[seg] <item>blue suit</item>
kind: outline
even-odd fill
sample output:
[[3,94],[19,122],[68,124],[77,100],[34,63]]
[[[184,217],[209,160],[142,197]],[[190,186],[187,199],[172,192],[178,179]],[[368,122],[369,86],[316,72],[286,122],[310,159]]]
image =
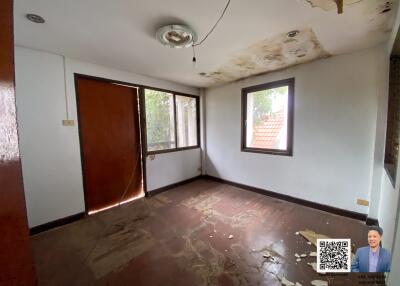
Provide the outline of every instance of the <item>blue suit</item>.
[[[357,249],[356,254],[352,262],[351,269],[352,272],[369,272],[369,260],[370,246],[365,246],[367,247],[362,247]],[[391,256],[389,252],[385,249],[384,248],[380,248],[378,262],[376,272],[390,272]]]

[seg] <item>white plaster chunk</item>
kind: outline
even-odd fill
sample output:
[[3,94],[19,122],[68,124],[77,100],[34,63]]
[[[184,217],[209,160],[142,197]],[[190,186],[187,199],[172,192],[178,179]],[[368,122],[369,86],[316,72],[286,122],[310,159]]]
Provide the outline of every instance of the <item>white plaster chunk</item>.
[[303,258],[307,257],[307,254],[301,254],[300,257]]
[[306,263],[309,265],[313,268],[313,270],[317,271],[317,263],[313,262],[311,263]]
[[233,239],[234,236],[232,234],[228,236],[228,239]]
[[[313,263],[306,263],[309,265],[313,268],[313,270],[317,272],[317,264],[316,262],[311,262]],[[327,274],[324,272],[318,272],[320,274]]]
[[271,255],[270,252],[266,251],[263,256],[264,258],[268,258],[272,256]]
[[297,258],[296,261],[299,262],[301,261],[301,258]]
[[311,280],[311,285],[318,286],[328,286],[328,282],[327,281],[319,280],[313,280],[312,282]]
[[302,284],[298,282],[296,282],[295,286],[302,286]]
[[317,256],[317,252],[310,252],[309,255],[311,257],[316,257]]
[[300,255],[297,253],[296,252],[294,256],[297,258],[300,258]]
[[281,281],[282,285],[289,286],[293,286],[296,285],[292,282],[288,280],[284,277],[283,276]]

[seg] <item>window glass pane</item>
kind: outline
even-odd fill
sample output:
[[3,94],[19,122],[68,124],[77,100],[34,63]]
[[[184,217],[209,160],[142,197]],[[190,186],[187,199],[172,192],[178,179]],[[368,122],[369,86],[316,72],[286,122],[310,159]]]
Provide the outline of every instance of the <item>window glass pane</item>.
[[287,150],[288,118],[288,86],[283,86],[281,87],[273,88],[250,93],[247,94],[246,147],[269,149]]
[[150,151],[170,149],[176,147],[175,140],[174,112],[173,97],[172,93],[163,92],[149,89],[145,89],[145,100],[146,118],[147,140],[147,150]]
[[177,131],[178,147],[184,147],[195,146],[198,144],[197,139],[197,112],[196,99],[191,97],[183,96],[176,95],[176,109],[177,127]]

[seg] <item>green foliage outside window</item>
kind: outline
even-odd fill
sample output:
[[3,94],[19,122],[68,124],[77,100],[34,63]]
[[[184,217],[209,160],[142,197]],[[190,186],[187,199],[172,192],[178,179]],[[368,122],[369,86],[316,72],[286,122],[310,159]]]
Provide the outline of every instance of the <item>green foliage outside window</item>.
[[287,95],[287,85],[282,87],[275,88],[253,92],[249,95],[253,97],[253,118],[255,125],[260,125],[264,121],[265,117],[272,114],[272,109],[273,103],[278,97]]
[[146,119],[148,151],[155,150],[169,149],[175,147],[174,134],[173,116],[171,116],[171,106],[173,105],[172,94],[154,90],[146,89],[145,92]]

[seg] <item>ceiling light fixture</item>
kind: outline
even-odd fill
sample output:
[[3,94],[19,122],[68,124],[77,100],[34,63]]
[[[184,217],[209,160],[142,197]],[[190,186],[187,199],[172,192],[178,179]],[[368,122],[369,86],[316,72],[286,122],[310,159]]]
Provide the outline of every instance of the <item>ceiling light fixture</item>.
[[156,35],[157,39],[164,45],[173,48],[185,48],[192,47],[193,52],[193,56],[192,60],[194,68],[196,66],[196,62],[195,47],[201,45],[208,37],[214,30],[222,19],[229,6],[231,0],[227,0],[227,2],[220,16],[216,22],[210,30],[204,37],[201,41],[197,42],[197,35],[195,31],[186,25],[172,24],[162,27],[157,30]]
[[32,22],[41,24],[46,22],[45,21],[44,18],[36,14],[34,14],[28,13],[30,14],[26,14],[26,18]]
[[164,45],[173,48],[184,48],[191,47],[197,40],[197,35],[194,30],[187,26],[174,24],[175,25],[170,25],[164,26],[158,29],[156,35],[157,39]]

